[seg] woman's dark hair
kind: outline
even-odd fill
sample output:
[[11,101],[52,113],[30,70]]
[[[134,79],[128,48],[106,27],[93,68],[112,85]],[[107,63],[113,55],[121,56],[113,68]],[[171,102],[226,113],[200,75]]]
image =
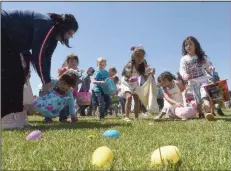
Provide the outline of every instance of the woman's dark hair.
[[[173,80],[176,80],[176,77],[172,74],[170,72],[166,71],[160,74],[160,76],[158,77],[159,79],[167,79],[168,81],[173,81]],[[160,78],[159,77],[160,77]]]
[[206,60],[207,56],[201,47],[199,42],[198,41],[195,37],[190,36],[188,37],[183,41],[182,48],[182,55],[187,55],[187,53],[185,49],[185,46],[188,41],[192,41],[195,45],[195,52],[198,58],[198,63],[202,64]]
[[64,38],[65,33],[71,30],[75,31],[75,33],[78,29],[78,23],[75,18],[72,14],[64,14],[48,13],[48,14],[52,20],[55,27],[54,28],[54,34],[56,35],[60,35],[61,39],[60,42],[70,48],[69,44],[69,40]]
[[77,77],[77,72],[73,70],[69,70],[65,72],[60,76],[60,80],[64,81],[66,84],[74,88],[79,80],[78,75]]

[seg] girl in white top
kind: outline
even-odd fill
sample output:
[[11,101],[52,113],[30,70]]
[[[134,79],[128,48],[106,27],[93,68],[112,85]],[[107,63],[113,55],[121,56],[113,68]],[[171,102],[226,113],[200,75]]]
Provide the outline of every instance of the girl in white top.
[[177,107],[183,107],[184,105],[182,93],[183,92],[185,88],[183,84],[181,82],[177,81],[174,75],[167,71],[166,71],[162,73],[161,74],[158,78],[159,82],[157,83],[162,87],[163,91],[164,101],[164,106],[160,115],[159,115],[154,119],[159,119],[165,115],[166,118],[171,118],[169,117],[177,118],[174,113],[172,113],[169,111],[172,106]]
[[191,36],[186,38],[183,42],[182,47],[182,52],[184,56],[181,58],[180,65],[180,73],[182,76],[184,80],[188,81],[188,85],[191,90],[193,93],[194,99],[196,100],[198,113],[199,113],[199,117],[205,117],[209,120],[213,120],[214,118],[213,114],[209,113],[204,114],[202,110],[202,105],[204,102],[209,104],[210,102],[206,92],[203,86],[207,84],[208,84],[208,77],[206,73],[206,69],[208,71],[214,71],[215,69],[207,58],[206,54],[205,53],[202,49],[197,39]]
[[147,63],[146,63],[144,58],[145,54],[145,52],[144,48],[140,45],[138,46],[137,47],[135,46],[131,47],[132,55],[131,54],[131,59],[124,68],[122,73],[121,84],[121,93],[125,93],[126,100],[125,107],[125,116],[124,120],[126,121],[130,121],[129,116],[130,110],[131,108],[132,96],[134,100],[134,108],[135,118],[138,118],[138,116],[140,109],[140,102],[138,97],[135,93],[135,90],[139,84],[138,77],[143,75],[144,76],[146,72],[146,71],[151,73],[155,70],[147,68]]

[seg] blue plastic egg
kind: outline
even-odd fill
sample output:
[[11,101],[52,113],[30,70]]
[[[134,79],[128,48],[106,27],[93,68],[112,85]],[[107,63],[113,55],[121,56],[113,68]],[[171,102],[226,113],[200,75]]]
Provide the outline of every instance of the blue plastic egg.
[[119,137],[119,132],[115,130],[111,129],[104,132],[104,137],[109,138],[114,138],[112,137],[116,138]]

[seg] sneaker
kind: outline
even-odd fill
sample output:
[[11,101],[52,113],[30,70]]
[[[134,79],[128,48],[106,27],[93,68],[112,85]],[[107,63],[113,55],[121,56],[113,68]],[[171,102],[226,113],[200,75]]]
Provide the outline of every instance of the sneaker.
[[103,118],[98,118],[99,121],[103,121],[105,119]]
[[166,115],[165,114],[164,119],[168,119],[167,120],[172,118],[168,115]]
[[130,118],[126,117],[123,119],[123,120],[127,122],[130,122],[131,121]]
[[59,120],[60,123],[71,123],[71,122],[70,118],[67,119]]
[[207,113],[206,112],[205,117],[208,121],[213,121],[215,119],[213,114],[209,113]]
[[53,123],[53,122],[52,118],[45,118],[44,121],[45,124],[49,124]]
[[33,126],[29,123],[28,118],[28,116],[26,111],[22,111],[24,112],[21,112],[21,121],[24,126],[28,127]]
[[19,112],[17,113],[12,113],[7,115],[2,118],[1,119],[1,125],[2,129],[20,129],[24,128],[24,125],[22,123],[21,114],[23,112]]
[[166,113],[161,113],[153,118],[155,119],[153,120],[158,120],[162,118],[165,114]]
[[146,112],[147,113],[143,113],[143,117],[148,117],[148,113]]

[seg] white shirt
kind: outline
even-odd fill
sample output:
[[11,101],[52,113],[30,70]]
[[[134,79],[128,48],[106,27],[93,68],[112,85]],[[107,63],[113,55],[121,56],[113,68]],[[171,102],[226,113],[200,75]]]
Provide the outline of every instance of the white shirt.
[[192,56],[186,55],[182,57],[180,63],[180,71],[179,71],[183,78],[187,74],[191,76],[193,78],[189,80],[188,79],[188,84],[191,85],[197,84],[200,83],[204,83],[208,81],[208,77],[206,71],[206,70],[208,71],[210,66],[212,66],[211,62],[208,61],[208,59],[205,59],[205,62],[202,64],[198,63],[198,57],[196,56]]

